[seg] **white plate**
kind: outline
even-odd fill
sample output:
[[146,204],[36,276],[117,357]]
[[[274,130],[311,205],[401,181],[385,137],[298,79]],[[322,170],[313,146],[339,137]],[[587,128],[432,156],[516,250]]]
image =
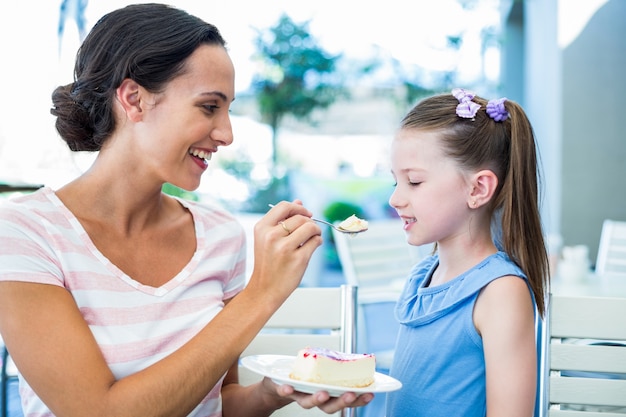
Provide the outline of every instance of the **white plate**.
[[363,388],[337,386],[301,381],[289,378],[289,375],[295,356],[273,355],[255,355],[245,357],[241,359],[241,364],[248,369],[256,373],[270,378],[275,382],[279,384],[285,384],[293,386],[295,390],[302,392],[311,394],[320,391],[327,391],[331,397],[336,397],[345,392],[366,393],[368,392],[377,393],[394,391],[399,389],[403,386],[399,381],[387,375],[379,373],[375,373],[373,384]]

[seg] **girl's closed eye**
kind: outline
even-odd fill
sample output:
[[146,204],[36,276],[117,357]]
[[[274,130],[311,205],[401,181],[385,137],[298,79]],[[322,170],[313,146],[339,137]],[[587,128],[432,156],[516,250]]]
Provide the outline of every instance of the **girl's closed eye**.
[[[410,186],[416,186],[421,184],[423,182],[419,181],[412,181],[410,180],[406,183]],[[398,185],[398,183],[396,180],[393,184],[393,186],[395,189]]]

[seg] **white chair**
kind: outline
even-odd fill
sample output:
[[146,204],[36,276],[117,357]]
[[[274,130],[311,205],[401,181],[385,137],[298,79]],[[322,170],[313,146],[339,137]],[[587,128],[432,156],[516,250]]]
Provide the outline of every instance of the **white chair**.
[[9,396],[10,384],[16,382],[18,378],[17,373],[17,368],[12,360],[6,347],[3,342],[0,336],[0,349],[2,352],[1,367],[0,378],[1,392],[0,415],[2,417],[9,417]]
[[543,347],[541,356],[542,364],[540,408],[544,417],[626,417],[626,303],[626,298],[579,297],[550,295],[547,314],[543,329]]
[[[253,355],[270,354],[295,356],[298,350],[308,346],[315,347],[322,347],[349,353],[356,352],[357,287],[348,285],[337,287],[298,287],[272,317],[243,353],[242,357]],[[295,403],[273,412],[272,417],[286,416],[292,417],[329,416],[318,409],[304,410]],[[253,373],[240,365],[239,376],[241,384],[247,385],[260,380],[261,376]],[[340,417],[355,416],[354,410],[349,409],[335,415]]]
[[596,263],[596,274],[602,277],[609,276],[620,276],[626,278],[626,221],[618,221],[606,219],[603,223]]
[[369,220],[368,231],[355,235],[350,235],[333,230],[333,238],[347,284],[359,286],[361,290],[367,287],[401,287],[411,268],[415,263],[427,254],[431,246],[413,247],[407,243],[406,236],[399,218]]
[[377,358],[377,369],[381,372],[388,372],[392,362],[395,345],[395,334],[398,328],[393,312],[396,301],[412,267],[421,259],[430,253],[432,246],[413,247],[407,243],[401,220],[395,218],[368,221],[368,231],[355,235],[344,234],[333,230],[333,237],[343,273],[348,284],[358,286],[359,290],[359,321],[357,346],[360,351],[374,353]]

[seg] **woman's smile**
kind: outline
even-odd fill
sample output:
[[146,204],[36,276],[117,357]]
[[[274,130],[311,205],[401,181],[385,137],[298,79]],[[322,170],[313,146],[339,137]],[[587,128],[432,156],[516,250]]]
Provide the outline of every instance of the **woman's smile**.
[[190,148],[188,152],[194,162],[200,167],[204,170],[208,167],[208,161],[210,161],[212,157],[213,152],[196,148]]

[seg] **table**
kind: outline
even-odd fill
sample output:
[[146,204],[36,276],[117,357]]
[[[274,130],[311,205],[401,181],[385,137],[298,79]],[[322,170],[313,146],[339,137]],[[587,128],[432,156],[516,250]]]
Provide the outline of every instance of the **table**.
[[551,293],[557,295],[580,296],[609,297],[621,297],[626,298],[626,276],[613,275],[603,276],[599,276],[594,273],[590,273],[585,279],[581,280],[570,281],[561,277],[553,279],[551,283]]

